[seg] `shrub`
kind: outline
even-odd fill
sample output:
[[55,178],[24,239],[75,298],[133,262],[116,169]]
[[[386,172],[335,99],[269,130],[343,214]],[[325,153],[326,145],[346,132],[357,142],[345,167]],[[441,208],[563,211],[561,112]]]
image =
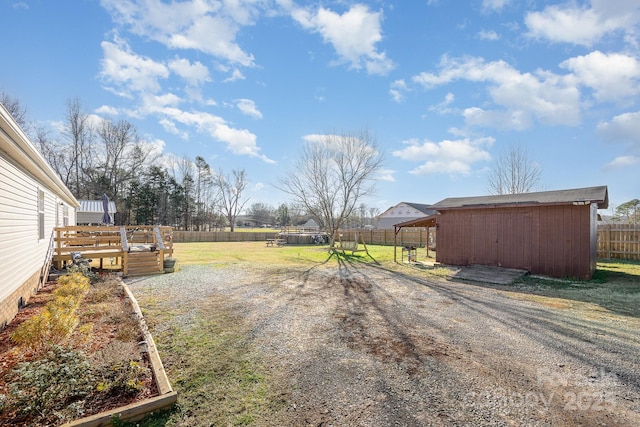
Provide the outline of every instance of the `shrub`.
[[88,278],[79,273],[74,273],[62,276],[58,280],[58,286],[53,293],[56,296],[72,296],[76,298],[81,298],[89,290],[90,283]]
[[89,288],[89,280],[78,273],[59,277],[58,286],[54,292],[54,299],[49,301],[40,313],[34,315],[21,324],[11,335],[11,339],[18,344],[35,350],[49,347],[62,342],[69,337],[79,322],[79,317],[76,313],[80,305],[83,296]]
[[12,378],[8,388],[9,392],[6,398],[6,407],[16,409],[21,416],[39,416],[48,421],[61,420],[81,415],[82,411],[82,399],[90,394],[94,388],[95,380],[85,355],[81,352],[59,346],[53,346],[41,360],[20,363],[13,371]]

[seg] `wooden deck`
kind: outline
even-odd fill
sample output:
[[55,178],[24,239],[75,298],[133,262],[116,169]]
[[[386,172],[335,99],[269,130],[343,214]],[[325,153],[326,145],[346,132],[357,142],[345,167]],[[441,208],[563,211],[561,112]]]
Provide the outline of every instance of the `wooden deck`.
[[98,259],[102,268],[104,259],[115,259],[117,264],[121,265],[124,276],[159,274],[164,272],[164,260],[173,255],[172,227],[157,226],[68,226],[55,228],[53,258],[54,265],[59,269],[71,261],[73,252],[78,252],[86,259]]

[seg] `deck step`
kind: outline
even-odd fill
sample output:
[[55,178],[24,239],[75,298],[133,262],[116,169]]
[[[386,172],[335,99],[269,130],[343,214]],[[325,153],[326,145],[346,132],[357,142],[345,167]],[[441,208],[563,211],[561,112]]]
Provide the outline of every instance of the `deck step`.
[[162,266],[163,260],[160,259],[160,253],[155,251],[151,252],[132,252],[128,254],[127,261],[127,276],[136,276],[156,274],[160,274],[164,273]]

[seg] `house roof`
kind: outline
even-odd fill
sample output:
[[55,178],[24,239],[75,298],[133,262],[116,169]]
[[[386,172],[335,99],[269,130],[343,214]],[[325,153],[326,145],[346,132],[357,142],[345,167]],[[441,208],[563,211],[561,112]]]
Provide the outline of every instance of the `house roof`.
[[[102,200],[78,200],[80,206],[78,209],[78,213],[83,212],[98,213],[103,214],[103,204]],[[115,202],[109,200],[109,213],[112,214],[117,212]]]
[[607,186],[597,186],[584,188],[528,193],[471,197],[451,198],[446,198],[432,206],[435,210],[463,209],[466,208],[520,206],[545,205],[586,204],[596,203],[600,209],[606,209],[608,206],[608,191]]
[[78,207],[78,202],[71,192],[42,155],[36,148],[5,107],[0,102],[0,151],[4,152],[14,161],[27,171],[36,179],[48,187],[63,200],[72,207]]
[[402,202],[390,207],[382,213],[376,216],[377,220],[378,219],[389,216],[387,214],[393,211],[398,208],[402,205],[407,205],[413,209],[417,210],[425,215],[431,215],[435,213],[435,210],[431,207],[433,205],[408,202]]
[[423,204],[408,202],[402,202],[422,212],[427,215],[431,215],[436,212],[435,211],[432,206],[432,205],[427,204]]

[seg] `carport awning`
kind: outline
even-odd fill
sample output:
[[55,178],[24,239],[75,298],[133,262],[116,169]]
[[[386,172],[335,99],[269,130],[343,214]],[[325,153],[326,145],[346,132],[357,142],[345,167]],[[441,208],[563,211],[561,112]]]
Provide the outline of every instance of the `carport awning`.
[[394,225],[394,228],[397,230],[404,227],[434,227],[436,224],[436,214],[424,217],[418,218],[397,224]]
[[[397,256],[396,252],[397,242],[397,235],[402,228],[407,227],[436,227],[436,214],[435,214],[424,217],[422,217],[400,223],[394,225],[394,262],[397,262]],[[428,248],[427,251],[428,254]]]

